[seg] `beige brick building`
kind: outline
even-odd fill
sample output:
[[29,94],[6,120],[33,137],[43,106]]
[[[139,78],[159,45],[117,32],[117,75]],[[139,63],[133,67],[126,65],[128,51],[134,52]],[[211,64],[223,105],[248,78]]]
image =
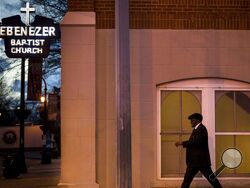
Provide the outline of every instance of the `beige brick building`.
[[[214,170],[221,165],[220,157],[226,148],[235,147],[241,151],[243,158],[242,164],[236,169],[227,169],[219,176],[222,184],[237,187],[241,185],[250,185],[250,162],[246,159],[250,158],[250,152],[248,148],[250,141],[250,47],[250,1],[246,0],[130,0],[129,8],[130,42],[131,105],[132,161],[132,184],[134,188],[179,187],[185,168],[185,150],[175,147],[174,142],[187,139],[191,131],[187,116],[194,112],[201,112],[204,116],[204,121],[209,133],[209,144],[212,166]],[[115,81],[116,71],[115,48],[115,0],[68,0],[69,10],[62,23],[62,160],[62,169],[60,185],[67,185],[71,187],[90,188],[94,187],[107,188],[115,188],[117,175],[116,98],[116,85]],[[199,175],[191,185],[198,187],[210,186]]]

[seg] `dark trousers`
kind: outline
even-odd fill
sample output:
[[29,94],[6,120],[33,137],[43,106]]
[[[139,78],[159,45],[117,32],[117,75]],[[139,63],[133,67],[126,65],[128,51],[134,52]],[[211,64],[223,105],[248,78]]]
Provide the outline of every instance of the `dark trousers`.
[[213,181],[211,180],[210,180],[209,176],[213,173],[210,166],[206,166],[208,167],[187,167],[183,182],[181,188],[189,188],[190,185],[192,181],[196,174],[200,171],[205,177],[214,188],[222,188],[221,184],[220,183],[216,177]]

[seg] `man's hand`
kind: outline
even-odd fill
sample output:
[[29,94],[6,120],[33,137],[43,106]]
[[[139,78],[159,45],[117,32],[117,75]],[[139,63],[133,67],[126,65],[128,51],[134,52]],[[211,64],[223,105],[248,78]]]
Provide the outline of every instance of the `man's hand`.
[[175,145],[177,147],[183,144],[183,143],[179,141],[180,142],[176,142]]

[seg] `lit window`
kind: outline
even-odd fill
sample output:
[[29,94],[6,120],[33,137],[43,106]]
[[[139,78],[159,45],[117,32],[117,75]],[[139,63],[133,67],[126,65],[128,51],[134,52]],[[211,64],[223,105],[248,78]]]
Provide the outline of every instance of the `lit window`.
[[191,114],[195,112],[201,112],[201,91],[172,91],[162,90],[161,93],[161,177],[182,176],[184,173],[186,168],[185,161],[185,150],[179,147],[178,148],[173,144],[177,141],[183,141],[188,139],[192,131],[190,123],[187,117]]
[[228,169],[228,168],[223,171],[222,175],[231,176],[240,176],[245,175],[250,176],[250,161],[245,159],[250,159],[250,152],[249,148],[250,140],[250,91],[216,91],[216,107],[215,112],[216,116],[216,122],[215,126],[216,130],[216,165],[218,168],[221,164],[220,157],[224,150],[228,148],[236,148],[240,150],[242,154],[243,158],[242,164],[238,168],[234,169]]

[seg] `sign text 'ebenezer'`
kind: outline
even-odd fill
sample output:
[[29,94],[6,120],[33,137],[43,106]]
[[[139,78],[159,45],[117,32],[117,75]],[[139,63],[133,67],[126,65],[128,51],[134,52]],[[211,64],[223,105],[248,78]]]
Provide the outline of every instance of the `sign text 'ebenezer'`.
[[11,27],[13,26],[6,27],[8,26],[4,26],[0,27],[0,36],[3,37],[8,37],[13,36],[11,37],[18,36],[35,36],[39,37],[44,36],[56,37],[55,27],[42,27],[36,26],[38,27],[28,26],[17,26]]

